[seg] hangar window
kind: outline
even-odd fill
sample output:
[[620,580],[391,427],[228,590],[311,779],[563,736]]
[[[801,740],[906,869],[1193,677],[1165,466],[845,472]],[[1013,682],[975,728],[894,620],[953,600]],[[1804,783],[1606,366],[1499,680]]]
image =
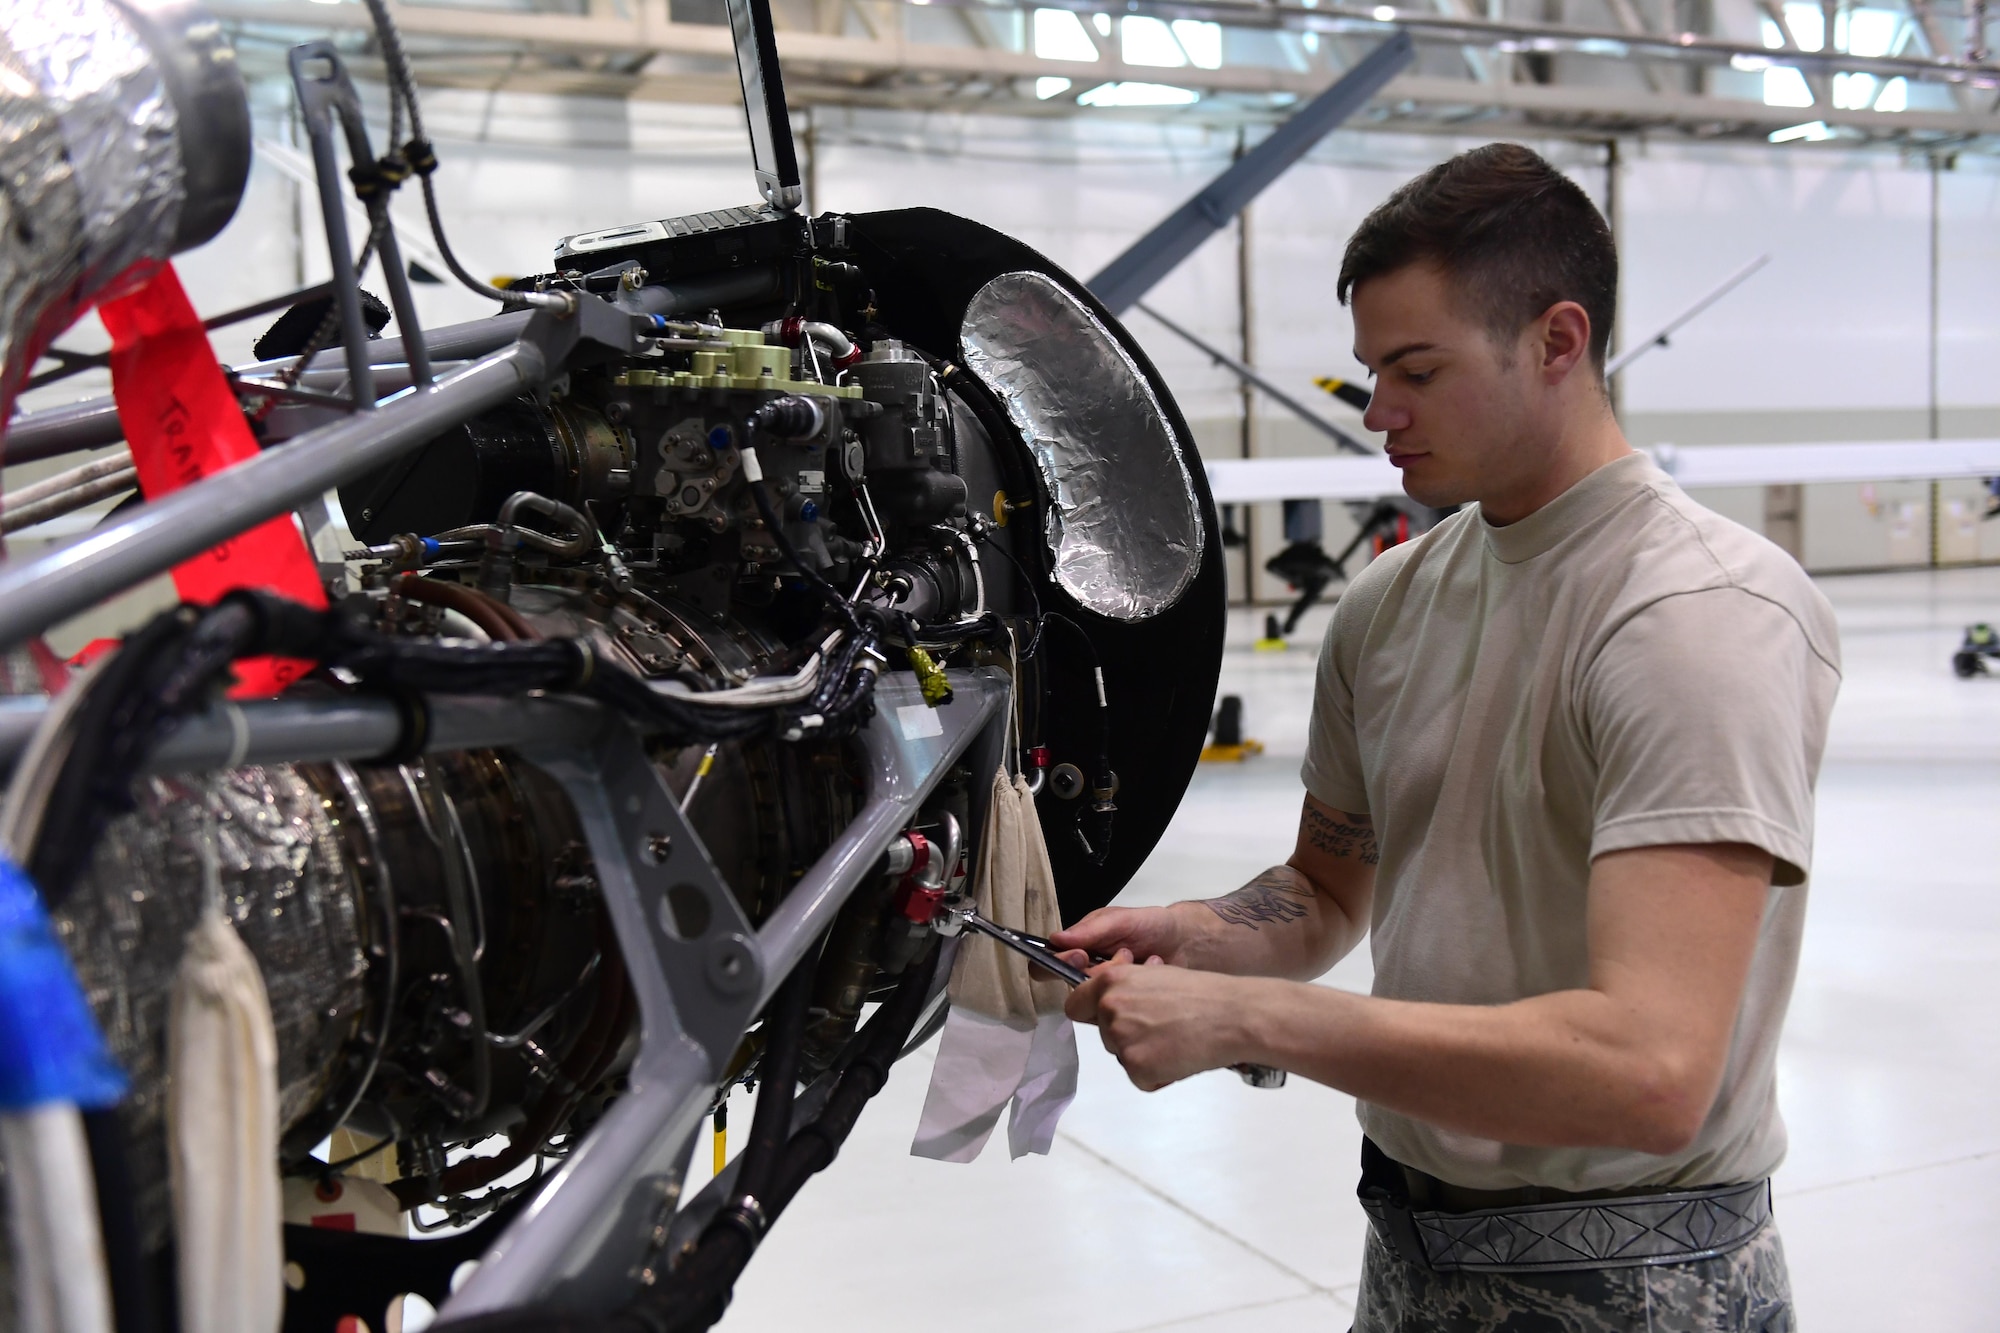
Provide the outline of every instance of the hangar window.
[[1808,107],[1813,104],[1813,96],[1800,71],[1791,66],[1773,66],[1764,72],[1764,101],[1767,106]]
[[1222,61],[1222,33],[1220,23],[1182,19],[1173,21],[1172,30],[1193,64],[1204,69],[1220,68]]
[[1147,16],[1127,16],[1120,23],[1122,57],[1126,64],[1174,68],[1186,66],[1189,62],[1172,30],[1164,20]]
[[1094,62],[1099,59],[1098,51],[1076,14],[1068,10],[1052,9],[1037,9],[1033,16],[1033,43],[1035,56],[1043,59]]
[[[1899,45],[1905,16],[1896,11],[1878,8],[1858,8],[1842,11],[1836,16],[1833,48],[1860,56],[1875,57],[1891,55]],[[1819,51],[1825,47],[1824,13],[1819,5],[1792,0],[1783,6],[1784,30],[1770,17],[1760,20],[1763,45],[1775,49],[1785,46],[1784,33],[1788,32],[1793,43],[1803,51]]]
[[1191,104],[1199,100],[1199,94],[1193,90],[1176,86],[1146,82],[1129,81],[1101,84],[1080,95],[1077,100],[1081,106],[1162,106]]
[[1836,73],[1833,80],[1833,100],[1836,107],[1847,109],[1866,109],[1873,105],[1880,83],[1873,75],[1866,73],[1844,73]]

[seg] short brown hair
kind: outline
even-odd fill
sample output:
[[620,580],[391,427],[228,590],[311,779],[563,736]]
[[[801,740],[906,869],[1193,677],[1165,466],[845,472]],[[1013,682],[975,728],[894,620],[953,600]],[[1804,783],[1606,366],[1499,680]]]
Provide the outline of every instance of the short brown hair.
[[1403,185],[1363,221],[1346,246],[1336,292],[1343,306],[1357,284],[1425,260],[1439,265],[1494,337],[1507,341],[1556,302],[1573,301],[1585,308],[1591,322],[1590,353],[1596,367],[1603,367],[1616,308],[1618,270],[1615,244],[1606,220],[1582,190],[1535,152],[1518,144],[1495,143],[1462,153]]

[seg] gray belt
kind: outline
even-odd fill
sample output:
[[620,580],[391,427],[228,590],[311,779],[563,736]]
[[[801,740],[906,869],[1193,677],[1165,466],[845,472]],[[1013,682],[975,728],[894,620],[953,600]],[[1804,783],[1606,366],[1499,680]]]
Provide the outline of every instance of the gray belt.
[[1750,1241],[1771,1219],[1768,1179],[1743,1184],[1459,1212],[1410,1208],[1407,1198],[1364,1182],[1360,1199],[1380,1240],[1405,1261],[1434,1270],[1494,1273],[1552,1272],[1692,1262],[1724,1255]]

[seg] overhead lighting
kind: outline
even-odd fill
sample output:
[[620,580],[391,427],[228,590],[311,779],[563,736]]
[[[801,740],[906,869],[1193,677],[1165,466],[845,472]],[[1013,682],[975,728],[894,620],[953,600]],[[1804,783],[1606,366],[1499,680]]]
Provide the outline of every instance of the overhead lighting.
[[1135,81],[1100,84],[1077,98],[1079,105],[1102,107],[1164,106],[1191,104],[1199,100],[1199,92],[1177,86]]
[[1043,76],[1035,80],[1035,96],[1041,100],[1046,100],[1069,90],[1073,82],[1067,78],[1051,76]]
[[1731,57],[1730,66],[1738,71],[1756,73],[1771,69],[1773,62],[1769,58],[1739,54]]
[[1109,37],[1112,30],[1112,17],[1106,13],[1100,12],[1092,15],[1092,21],[1100,35]]
[[1879,112],[1897,113],[1906,111],[1908,106],[1908,81],[1900,76],[1889,80],[1875,100],[1873,109]]
[[1372,11],[1372,17],[1376,20],[1382,22],[1392,22],[1396,17],[1396,11],[1392,6],[1384,5],[1378,5]]
[[1767,136],[1769,142],[1775,144],[1799,141],[1808,142],[1821,142],[1836,138],[1835,132],[1822,120],[1789,127],[1772,132]]

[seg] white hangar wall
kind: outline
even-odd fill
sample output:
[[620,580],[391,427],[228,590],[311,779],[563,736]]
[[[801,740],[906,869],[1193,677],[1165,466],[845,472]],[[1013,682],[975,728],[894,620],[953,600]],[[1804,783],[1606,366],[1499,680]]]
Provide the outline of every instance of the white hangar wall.
[[[1624,265],[1622,335],[1642,337],[1758,253],[1773,256],[1764,270],[1626,373],[1620,388],[1626,429],[1640,445],[1910,438],[2000,434],[2000,389],[1991,375],[2000,343],[2000,166],[1967,156],[1945,171],[1924,160],[1801,144],[1770,148],[1624,143],[1614,197]],[[1221,169],[1238,146],[1235,131],[1108,115],[1038,119],[821,109],[798,120],[814,208],[852,211],[931,204],[1010,232],[1085,277]],[[437,90],[425,99],[446,223],[467,264],[484,275],[543,270],[555,239],[571,232],[751,201],[741,113],[732,108]],[[1210,240],[1148,298],[1164,312],[1258,366],[1354,431],[1359,417],[1311,387],[1314,375],[1355,375],[1349,319],[1333,295],[1343,241],[1366,212],[1409,176],[1482,138],[1336,133],[1267,192],[1242,223]],[[1976,482],[1807,487],[1801,554],[1816,571],[2000,557],[2000,521],[1982,523]],[[217,241],[179,262],[197,306],[209,314],[325,275],[315,202],[270,163],[260,162],[240,215]],[[1232,378],[1140,312],[1129,323],[1167,377],[1207,454],[1319,452],[1322,438],[1266,401],[1246,405]],[[1603,206],[1614,206],[1604,145],[1536,142]],[[428,322],[475,318],[490,306],[450,285],[420,285],[416,296]],[[281,86],[255,89],[261,135],[295,143]],[[1707,500],[1753,527],[1763,523],[1763,492],[1713,492]],[[1254,520],[1252,548],[1260,564],[1283,540],[1275,505]],[[253,326],[217,335],[227,359],[247,357]],[[105,387],[86,379],[39,394],[30,407]],[[1339,506],[1328,506],[1328,542],[1352,532]],[[1283,584],[1259,574],[1259,598],[1283,599]],[[65,341],[88,348],[102,334],[85,327]],[[420,222],[413,190],[397,212]],[[1231,588],[1244,590],[1240,555]]]

